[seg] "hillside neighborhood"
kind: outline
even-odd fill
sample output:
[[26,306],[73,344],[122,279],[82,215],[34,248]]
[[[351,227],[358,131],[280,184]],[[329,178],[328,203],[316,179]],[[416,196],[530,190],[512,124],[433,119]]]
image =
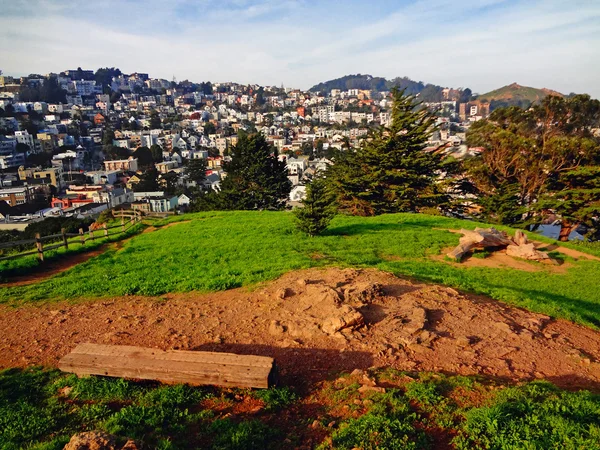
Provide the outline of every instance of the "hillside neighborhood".
[[[391,92],[362,89],[307,91],[282,87],[215,83],[178,82],[152,78],[146,73],[122,74],[119,69],[78,70],[16,78],[0,75],[0,201],[0,215],[3,227],[21,229],[27,224],[47,217],[68,216],[84,217],[96,215],[105,209],[126,205],[146,212],[163,214],[187,210],[200,191],[217,190],[224,175],[222,166],[237,142],[239,133],[257,132],[263,135],[286,164],[292,187],[288,200],[292,204],[301,201],[305,194],[305,184],[331,163],[331,151],[355,148],[366,139],[371,129],[390,125]],[[472,100],[469,91],[440,88],[423,104],[438,116],[439,129],[431,134],[428,145],[460,157],[478,150],[465,146],[465,133],[471,124],[489,114],[491,104]],[[204,176],[192,176],[187,168],[200,159],[206,167]]]

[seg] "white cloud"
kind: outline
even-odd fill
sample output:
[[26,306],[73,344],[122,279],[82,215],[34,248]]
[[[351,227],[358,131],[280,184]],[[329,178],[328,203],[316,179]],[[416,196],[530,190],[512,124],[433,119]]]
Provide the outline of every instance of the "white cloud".
[[600,3],[595,1],[575,1],[549,0],[534,2],[443,0],[412,2],[384,16],[366,21],[360,12],[368,13],[363,3],[343,2],[357,18],[339,21],[335,5],[318,5],[308,0],[248,0],[204,1],[174,0],[167,4],[161,0],[125,1],[107,0],[101,4],[74,0],[32,0],[16,2],[0,19],[0,68],[8,73],[55,72],[79,66],[90,68],[116,66],[126,72],[143,71],[157,77],[216,81],[223,80],[290,85],[306,88],[315,83],[350,73],[363,73],[391,77],[406,75],[417,80],[451,86],[469,86],[475,91],[483,92],[513,82],[564,91],[588,92],[599,98],[600,52]]

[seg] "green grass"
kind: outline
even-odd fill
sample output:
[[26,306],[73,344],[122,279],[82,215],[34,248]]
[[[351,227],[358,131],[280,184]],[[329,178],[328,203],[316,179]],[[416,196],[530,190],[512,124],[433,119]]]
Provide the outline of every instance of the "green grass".
[[[74,433],[98,429],[113,434],[121,445],[129,438],[135,439],[146,448],[169,449],[200,448],[224,450],[308,448],[333,449],[415,449],[446,448],[450,441],[458,450],[477,449],[499,450],[526,449],[600,450],[600,396],[585,391],[571,392],[561,390],[546,382],[535,382],[507,387],[492,380],[430,373],[415,374],[386,369],[372,370],[369,375],[387,386],[385,393],[359,393],[353,388],[361,378],[347,375],[334,380],[318,383],[302,394],[292,394],[289,388],[276,388],[260,391],[190,387],[183,385],[166,386],[150,382],[135,382],[119,379],[92,377],[82,379],[53,370],[34,368],[0,371],[0,449],[62,449]],[[262,409],[249,413],[243,407],[250,398],[264,398]]]
[[[81,244],[79,237],[72,237],[68,239],[69,245],[68,250],[63,247],[44,252],[44,263],[40,262],[37,255],[31,255],[4,261],[0,261],[0,281],[9,281],[11,276],[23,275],[31,272],[43,270],[43,265],[60,259],[67,255],[73,255],[94,250],[108,243],[116,242],[132,236],[140,232],[144,227],[140,224],[136,224],[124,233],[98,239]],[[44,243],[48,246],[60,243],[60,239],[55,241]],[[33,244],[27,248],[27,252],[31,251],[35,249],[35,245]],[[103,231],[96,231],[94,235],[98,236]],[[110,230],[115,234],[116,230]]]
[[[595,327],[600,327],[600,298],[597,293],[597,281],[600,274],[600,262],[588,260],[572,261],[571,266],[565,273],[553,273],[548,268],[534,273],[505,268],[464,267],[430,259],[429,255],[438,255],[443,249],[457,244],[460,236],[445,230],[486,226],[478,223],[435,216],[411,214],[395,214],[368,218],[337,216],[324,236],[310,238],[295,230],[292,215],[286,212],[213,212],[178,216],[163,222],[186,221],[170,227],[134,237],[120,250],[114,249],[36,285],[0,289],[0,302],[14,304],[28,302],[140,294],[154,296],[169,292],[212,291],[250,285],[275,278],[289,271],[312,267],[336,266],[370,267],[479,293],[538,312],[565,318]],[[572,245],[568,245],[592,254],[599,251]],[[551,240],[536,236],[539,240],[551,244]]]

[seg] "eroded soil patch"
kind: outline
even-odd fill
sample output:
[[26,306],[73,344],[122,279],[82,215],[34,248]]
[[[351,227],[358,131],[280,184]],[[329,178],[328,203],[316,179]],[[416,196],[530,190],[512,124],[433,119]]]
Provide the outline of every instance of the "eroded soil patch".
[[513,380],[547,379],[563,387],[600,388],[600,333],[572,323],[510,307],[482,296],[466,295],[442,286],[417,283],[375,270],[333,269],[312,269],[290,273],[253,291],[239,289],[209,294],[173,294],[159,298],[125,297],[73,305],[65,303],[34,307],[0,307],[0,366],[56,365],[58,360],[81,342],[136,345],[166,349],[210,350],[273,356],[277,361],[284,382],[307,383],[321,380],[331,372],[387,365],[403,370],[436,371],[466,375],[477,374]]

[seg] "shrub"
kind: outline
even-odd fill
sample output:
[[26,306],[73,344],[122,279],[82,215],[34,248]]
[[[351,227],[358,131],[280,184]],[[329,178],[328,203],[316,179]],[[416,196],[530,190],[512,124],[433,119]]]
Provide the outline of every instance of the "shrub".
[[294,214],[296,218],[296,225],[298,229],[306,233],[310,236],[315,236],[321,234],[328,226],[335,215],[335,210],[332,198],[328,192],[325,184],[323,180],[319,178],[315,178],[306,188],[306,198],[302,201],[303,207],[294,209]]

